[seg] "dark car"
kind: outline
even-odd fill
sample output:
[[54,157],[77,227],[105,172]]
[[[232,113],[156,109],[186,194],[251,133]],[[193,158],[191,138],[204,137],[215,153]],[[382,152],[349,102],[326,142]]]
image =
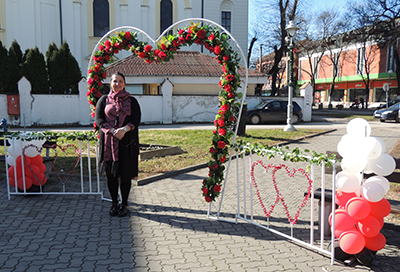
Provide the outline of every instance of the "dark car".
[[400,102],[393,105],[388,108],[376,110],[373,115],[374,119],[378,119],[382,122],[384,122],[387,120],[395,120],[396,122],[400,122],[399,111],[400,106]]
[[[388,105],[389,107],[399,102],[400,102],[400,99],[394,99],[389,101],[388,100]],[[381,109],[386,108],[387,104],[385,103],[381,103],[378,107],[378,109]]]
[[[287,106],[288,102],[279,100],[266,100],[261,102],[256,106],[252,108],[247,111],[247,120],[252,124],[257,124],[267,122],[283,122],[287,120]],[[297,103],[293,101],[293,110],[292,123],[295,124],[302,120],[302,109]]]

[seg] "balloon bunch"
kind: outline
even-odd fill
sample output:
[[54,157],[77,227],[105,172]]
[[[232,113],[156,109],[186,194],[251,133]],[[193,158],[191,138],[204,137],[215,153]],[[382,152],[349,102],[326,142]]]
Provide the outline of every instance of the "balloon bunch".
[[42,186],[48,181],[45,175],[46,167],[43,163],[43,159],[40,154],[42,149],[42,146],[45,140],[34,139],[30,141],[23,141],[19,139],[9,139],[8,141],[10,145],[8,149],[8,154],[6,161],[10,167],[8,170],[9,180],[9,184],[14,187],[17,186],[20,190],[29,189],[34,185],[37,186]]
[[[341,165],[343,171],[339,172],[336,176],[336,203],[339,207],[335,212],[335,237],[339,239],[339,245],[341,250],[346,253],[351,255],[359,253],[366,250],[377,251],[383,248],[386,243],[386,239],[380,231],[384,224],[383,218],[389,214],[391,210],[390,204],[384,197],[389,190],[390,184],[388,180],[384,177],[392,173],[395,168],[395,161],[390,155],[383,153],[386,148],[384,142],[379,138],[370,136],[371,128],[367,121],[361,118],[357,118],[350,121],[347,126],[347,134],[343,136],[337,147],[339,155],[343,157]],[[364,173],[375,173],[376,175],[369,178],[364,181]],[[332,226],[332,213],[329,221]]]

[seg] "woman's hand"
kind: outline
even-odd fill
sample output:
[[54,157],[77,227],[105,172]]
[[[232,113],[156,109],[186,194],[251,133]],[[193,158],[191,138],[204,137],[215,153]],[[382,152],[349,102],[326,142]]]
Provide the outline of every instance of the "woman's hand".
[[113,134],[113,136],[120,140],[122,139],[127,131],[128,130],[123,129],[125,128],[124,127],[120,128],[114,129]]

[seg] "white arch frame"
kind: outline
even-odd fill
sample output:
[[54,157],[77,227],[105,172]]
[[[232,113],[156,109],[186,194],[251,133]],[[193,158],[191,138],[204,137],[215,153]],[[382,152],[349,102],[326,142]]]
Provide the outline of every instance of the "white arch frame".
[[[122,26],[109,31],[100,39],[94,48],[90,57],[89,63],[87,71],[88,71],[92,65],[93,60],[93,56],[97,50],[101,42],[107,38],[114,32],[124,29],[128,29],[144,35],[152,43],[153,49],[159,42],[163,36],[167,34],[170,30],[179,25],[184,23],[191,22],[201,22],[210,24],[216,26],[222,30],[222,32],[227,34],[228,36],[239,50],[241,58],[244,63],[245,73],[244,85],[242,88],[243,92],[240,109],[238,114],[237,119],[232,145],[236,143],[236,139],[244,103],[246,96],[248,77],[247,59],[241,48],[239,44],[229,31],[219,24],[213,21],[207,19],[201,18],[187,18],[189,19],[184,19],[177,22],[168,27],[156,40],[153,40],[147,33],[140,29],[135,27],[127,26]],[[221,193],[218,207],[216,207],[217,211],[217,217],[211,216],[211,210],[213,206],[212,201],[209,205],[207,216],[208,218],[219,219],[220,212],[223,201],[226,184],[231,163],[232,160],[233,148],[231,148],[228,165],[225,172],[224,180]]]

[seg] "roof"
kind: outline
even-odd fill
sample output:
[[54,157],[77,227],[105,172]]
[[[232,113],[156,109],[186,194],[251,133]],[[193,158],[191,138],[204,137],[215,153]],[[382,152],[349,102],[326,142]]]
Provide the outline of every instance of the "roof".
[[[106,69],[107,74],[112,74],[118,71],[122,73],[127,77],[132,76],[187,76],[210,77],[220,77],[222,73],[221,65],[211,56],[200,52],[188,51],[178,51],[174,56],[174,58],[164,63],[154,63],[148,64],[142,59],[134,55],[127,57],[108,66]],[[248,73],[249,77],[263,77],[265,75],[253,70],[248,69]],[[245,75],[245,70],[243,66],[240,66],[239,71],[239,75]]]

